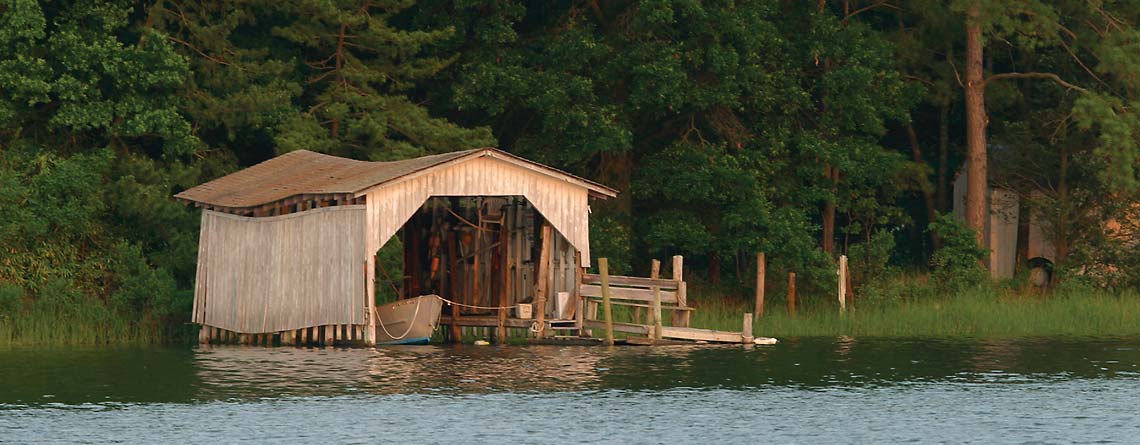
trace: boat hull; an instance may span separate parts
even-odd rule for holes
[[[376,332],[377,345],[395,345],[424,344],[428,343],[437,325],[442,307],[442,302],[436,295],[427,295],[403,300],[377,307],[376,312],[377,321]]]

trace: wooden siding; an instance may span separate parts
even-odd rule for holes
[[[588,190],[576,184],[533,172],[521,166],[490,156],[483,156],[459,162],[418,175],[413,175],[360,192],[367,197],[368,218],[366,235],[368,256],[374,255],[424,203],[430,196],[524,196],[562,236],[581,253],[583,267],[590,266]]]
[[[193,322],[241,333],[267,333],[323,325],[364,324],[365,276],[364,272],[365,244],[360,238],[365,226],[365,205],[320,208],[276,217],[251,218],[203,210]]]
[[[1017,259],[1017,251],[1019,212],[1019,196],[1012,192],[1002,189],[990,188],[989,193],[989,216],[986,229],[990,254],[989,263],[991,275],[996,278],[1008,279],[1013,277]]]

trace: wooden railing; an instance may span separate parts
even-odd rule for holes
[[[654,259],[653,278],[608,275],[609,297],[611,305],[632,307],[633,323],[613,323],[614,331],[638,334],[649,334],[654,332],[654,326],[659,320],[663,311],[671,312],[672,326],[688,327],[692,308],[687,305],[686,292],[687,287],[682,278],[683,257],[676,255],[673,259],[673,279],[662,279],[656,277],[660,264]],[[598,318],[598,308],[603,298],[602,277],[597,274],[583,274],[579,293],[585,305],[582,324],[583,329],[604,328],[603,322]],[[649,319],[643,319],[643,314],[648,314]]]

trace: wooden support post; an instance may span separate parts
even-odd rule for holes
[[[662,315],[660,288],[657,286],[652,286],[651,289],[653,297],[650,314],[653,319],[654,335],[654,339],[662,339],[663,324]],[[651,273],[650,278],[655,280],[659,279],[660,271],[660,261],[653,258],[651,265]]]
[[[839,310],[841,314],[846,312],[846,291],[847,259],[846,255],[841,255],[839,258],[839,263],[837,273],[838,277],[837,294],[839,306]]]
[[[199,335],[198,341],[199,339],[199,344],[207,344],[211,343],[211,331],[212,331],[211,327],[205,325],[201,325]]]
[[[753,331],[753,313],[745,313],[743,317],[742,332],[742,342],[745,344],[751,344],[754,339],[752,331]]]
[[[581,253],[576,251],[575,293],[577,307],[575,313],[575,322],[579,330],[579,336],[587,337],[587,330],[585,329],[586,309],[586,298],[582,295],[580,291],[582,284],[585,268],[580,267],[580,261]]]
[[[456,233],[450,230],[447,235],[447,246],[448,272],[451,284],[450,286],[451,294],[444,296],[453,301],[460,301],[459,294],[463,283],[459,278],[459,263],[458,259],[459,253],[457,246]],[[450,326],[450,341],[453,343],[459,343],[462,338],[461,330],[458,324],[459,314],[459,306],[451,303],[451,310],[452,320]]]
[[[404,265],[404,276],[407,277],[408,283],[405,294],[403,298],[413,298],[421,295],[422,275],[420,254],[423,247],[422,239],[421,218],[418,212],[409,220],[408,226],[405,229],[408,239],[406,261]]]
[[[601,291],[603,298],[603,308],[605,319],[605,330],[606,328],[605,344],[610,346],[614,345],[614,337],[612,311],[611,304],[609,283],[608,258],[598,258],[599,270],[601,277]]]
[[[331,347],[334,343],[334,339],[335,325],[328,325],[324,327],[324,344]]]
[[[364,325],[360,326],[360,332],[362,335],[357,339],[362,339],[367,346],[374,346],[376,342],[375,329],[375,290],[376,252],[368,252],[365,268],[365,277],[366,281],[364,301],[365,305],[364,310],[366,319]]]
[[[757,253],[757,263],[756,286],[754,313],[757,318],[762,318],[764,314],[764,306],[766,275],[766,256],[764,252]]]
[[[307,345],[311,343],[312,339],[311,332],[313,328],[306,327],[301,329],[302,345]]]
[[[788,302],[787,300],[789,316],[790,315],[794,316],[796,312],[796,288],[795,284],[796,276],[795,272],[789,272],[788,293]]]
[[[508,301],[510,290],[510,271],[511,267],[509,253],[509,243],[510,233],[504,216],[503,222],[500,226],[499,244],[498,249],[499,267],[498,306],[500,308],[497,312],[498,317],[498,332],[497,336],[499,343],[504,344],[507,342],[507,329],[505,325],[508,314],[508,310],[504,309],[509,305]]]
[[[545,337],[545,318],[547,295],[549,291],[548,286],[549,265],[551,250],[551,244],[553,236],[553,230],[549,223],[543,223],[541,236],[542,235],[536,286],[536,308],[538,329],[535,336],[540,339]]]
[[[296,331],[294,330],[281,331],[281,345],[285,346],[288,345],[294,345],[296,342]]]
[[[680,307],[688,307],[687,302],[687,291],[686,284],[683,279],[683,256],[677,255],[672,258],[672,279],[677,282],[677,288],[676,292],[677,304]],[[684,327],[688,327],[689,325],[691,311],[683,310],[678,311],[673,311],[673,326]]]

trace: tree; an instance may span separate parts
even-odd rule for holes
[[[240,1],[233,5],[220,6],[207,3],[171,1],[160,5],[164,24],[198,68],[195,112],[226,129],[227,137],[240,133],[265,134],[259,145],[272,144],[270,153],[306,149],[359,158],[387,161],[494,144],[487,129],[467,129],[430,115],[425,107],[411,98],[414,83],[435,74],[454,60],[454,55],[425,56],[425,50],[451,35],[453,30],[445,26],[435,30],[408,30],[391,22],[412,2],[392,0],[388,1],[325,1],[275,2]],[[233,83],[235,77],[244,81]]]
[[[1075,124],[1078,130],[1095,133],[1094,154],[1113,159],[1098,176],[1104,185],[1119,192],[1131,192],[1137,189],[1138,151],[1135,143],[1140,129],[1134,108],[1128,105],[1136,94],[1127,71],[1140,65],[1140,55],[1130,50],[1137,35],[1133,24],[1140,10],[1127,4],[1072,1],[1045,2],[1041,1],[1015,2],[963,0],[954,3],[954,8],[964,14],[966,34],[966,71],[965,76],[968,158],[967,222],[977,233],[979,244],[983,243],[984,223],[987,216],[986,195],[988,176],[986,130],[991,121],[986,112],[986,88],[1001,80],[1046,80],[1066,92],[1077,95],[1076,100],[1061,100],[1069,105],[1070,113],[1061,121],[1062,125]],[[1013,65],[1009,71],[986,74],[983,49],[987,39],[1005,43],[1012,52],[1023,51],[1027,54],[1053,52],[1068,65],[1052,64],[1053,71],[1019,71]],[[1062,149],[1063,166],[1068,166],[1068,154]],[[1085,61],[1090,59],[1101,61],[1094,66]],[[1080,68],[1064,72],[1067,67]],[[1066,79],[1062,74],[1074,76]]]
[[[64,295],[85,299],[71,303],[167,318],[190,306],[187,294],[176,290],[189,288],[194,272],[184,267],[194,251],[189,241],[197,229],[191,212],[170,201],[170,191],[197,181],[196,168],[181,161],[201,146],[178,107],[177,92],[187,75],[188,65],[169,43],[151,29],[129,30],[132,6],[125,2],[67,2],[45,5],[32,1],[13,1],[0,8],[0,138],[0,206],[6,209],[0,221],[0,243],[5,246],[0,272],[0,281],[19,285],[34,304]],[[142,323],[141,315],[131,319]]]

